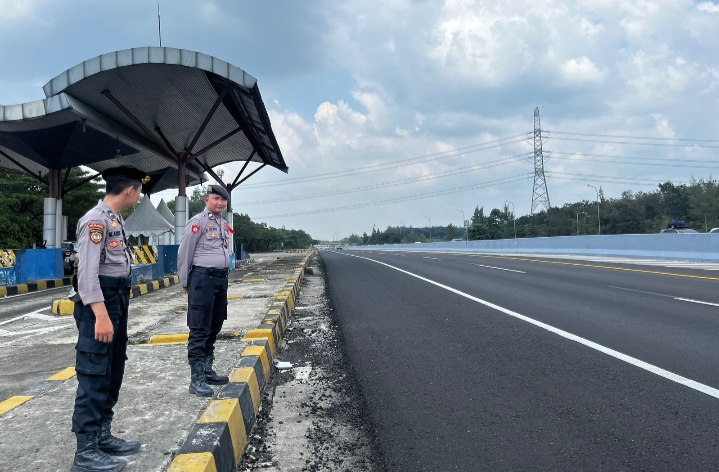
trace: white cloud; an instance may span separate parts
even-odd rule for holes
[[[561,66],[561,70],[565,78],[570,81],[587,82],[598,82],[602,80],[607,76],[608,72],[606,69],[600,68],[584,55],[580,57],[567,60]]]
[[[704,12],[711,13],[719,13],[719,5],[711,2],[705,2],[697,4],[697,10]]]
[[[36,10],[38,6],[38,2],[35,0],[0,0],[0,20],[5,21],[15,21],[27,18],[34,18],[36,15]]]

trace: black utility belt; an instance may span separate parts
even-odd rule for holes
[[[131,277],[115,277],[99,275],[99,282],[101,287],[114,288],[127,288],[131,287],[132,283]]]
[[[211,268],[193,265],[191,268],[191,271],[201,273],[208,275],[212,277],[219,277],[221,278],[228,277],[229,273],[229,269],[225,269]]]

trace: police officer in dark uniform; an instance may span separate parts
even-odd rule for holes
[[[133,454],[139,450],[140,442],[126,441],[111,435],[113,408],[117,402],[124,374],[128,338],[127,331],[131,260],[123,227],[124,223],[120,211],[134,206],[140,198],[142,186],[150,177],[134,167],[124,166],[108,169],[101,174],[106,184],[106,197],[79,220],[77,227],[77,255],[79,260],[74,315],[79,333],[76,349],[76,369],[78,384],[71,429],[77,435],[77,447],[72,472],[107,471],[119,471],[125,468],[126,462],[113,456]]]
[[[230,235],[234,232],[221,216],[222,211],[226,208],[229,197],[225,189],[218,185],[210,185],[205,200],[206,207],[203,212],[193,217],[186,226],[178,252],[178,273],[183,290],[188,296],[188,309],[187,322],[190,331],[188,345],[188,358],[191,369],[190,393],[200,396],[213,396],[213,390],[209,385],[223,385],[229,381],[228,377],[218,375],[213,369],[215,341],[227,316],[227,297]]]

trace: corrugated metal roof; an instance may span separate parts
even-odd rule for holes
[[[196,152],[238,128],[243,130],[203,155],[201,160],[211,167],[235,161],[244,161],[250,158],[254,148],[257,152],[251,160],[268,164],[287,173],[287,168],[273,133],[255,78],[229,63],[201,53],[173,48],[144,47],[125,50],[96,57],[67,70],[47,83],[43,88],[47,97],[62,93],[77,99],[98,112],[138,133],[144,132],[101,93],[107,90],[150,130],[161,129],[175,152],[181,152],[189,145],[223,88],[227,86],[230,90],[192,150]]]
[[[158,143],[159,135],[149,136],[101,92],[108,91],[146,127],[156,133],[160,129],[177,154],[187,148],[222,91],[227,88],[227,93],[193,148],[196,153],[232,132],[242,130],[197,158],[208,167],[251,159],[287,172],[287,168],[276,140],[255,78],[235,66],[208,55],[182,49],[146,47],[113,52],[88,60],[55,77],[43,87],[47,99],[16,105],[0,106],[0,149],[6,150],[11,157],[34,171],[49,167],[61,169],[83,165],[98,171],[122,164],[133,165],[161,179],[150,192],[171,188],[172,175],[177,176],[177,164]],[[199,164],[191,161],[187,168],[188,186],[205,180]],[[0,158],[0,167],[18,170],[9,160]],[[115,159],[118,146],[122,157]]]

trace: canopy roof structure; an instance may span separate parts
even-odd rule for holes
[[[173,225],[166,221],[164,217],[158,212],[152,204],[149,197],[145,196],[137,207],[125,222],[124,228],[127,235],[137,237],[142,235],[147,237],[154,236],[158,237],[163,234],[174,231]]]
[[[157,207],[158,212],[163,216],[168,223],[174,224],[175,217],[167,205],[163,198],[161,200]]]
[[[242,181],[268,165],[284,172],[288,170],[276,139],[255,78],[239,68],[217,58],[188,50],[163,47],[141,47],[114,52],[95,57],[73,67],[49,81],[43,88],[47,99],[18,105],[0,106],[0,166],[15,169],[24,167],[32,171],[39,171],[31,163],[56,170],[83,165],[98,171],[120,164],[128,164],[163,177],[166,184],[172,180],[167,171],[175,168],[180,195],[184,196],[186,185],[202,180],[204,170],[230,190],[240,184],[241,175],[251,161],[262,165]],[[213,167],[235,161],[247,162],[233,182],[225,183],[212,171]],[[153,185],[152,192],[171,187]]]

